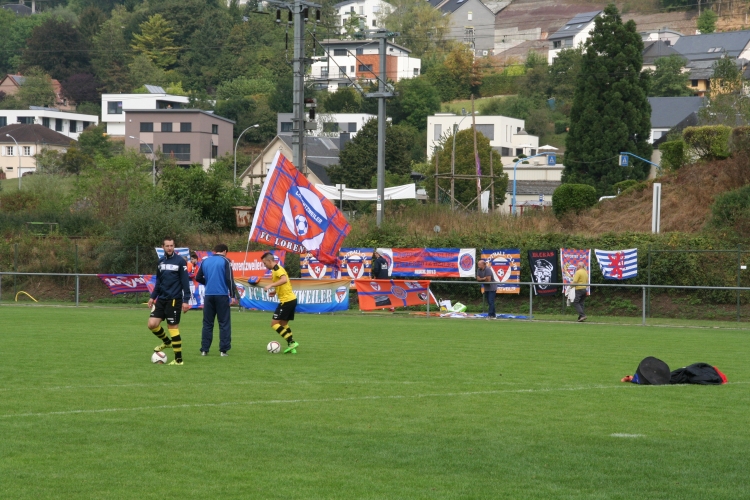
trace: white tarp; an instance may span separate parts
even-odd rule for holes
[[[331,200],[370,201],[377,201],[377,189],[356,189],[344,188],[342,193],[335,186],[331,186],[320,184],[315,184],[316,189],[327,198]],[[385,188],[384,193],[385,200],[406,199],[416,199],[416,184],[407,184],[405,185]]]

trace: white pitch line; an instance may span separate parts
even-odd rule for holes
[[[614,433],[610,435],[610,437],[621,438],[636,438],[645,437],[645,435],[643,434],[634,434],[618,433]]]

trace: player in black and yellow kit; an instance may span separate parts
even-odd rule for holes
[[[148,302],[151,312],[147,327],[163,342],[153,350],[161,351],[167,348],[172,348],[176,358],[168,365],[183,365],[182,345],[179,327],[181,313],[186,313],[189,309],[190,292],[188,275],[184,258],[175,253],[174,238],[166,237],[163,241],[164,256],[160,259],[157,268],[155,287]],[[167,335],[160,323],[165,320],[167,321],[169,335]]]
[[[291,330],[288,325],[289,321],[293,320],[297,303],[297,299],[294,293],[290,282],[287,273],[284,268],[277,264],[272,253],[267,252],[262,255],[262,261],[266,268],[272,271],[272,283],[263,288],[271,294],[272,297],[274,293],[278,296],[279,304],[274,313],[271,325],[272,328],[287,341],[288,347],[283,351],[286,353],[296,354],[296,349],[299,345],[293,338]],[[275,292],[270,289],[275,288]]]

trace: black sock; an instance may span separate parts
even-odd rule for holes
[[[170,345],[172,341],[166,334],[164,329],[160,326],[158,331],[151,330],[154,334],[156,336],[166,345]]]

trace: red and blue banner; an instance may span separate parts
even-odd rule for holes
[[[311,254],[307,252],[307,254],[300,255],[300,275],[302,279],[338,279],[340,274],[336,265],[329,265],[322,263]]]
[[[336,280],[292,279],[291,284],[294,292],[297,297],[296,313],[311,313],[315,314],[345,311],[349,309],[349,280]],[[271,297],[263,288],[264,285],[269,284],[271,280],[263,280],[256,285],[244,279],[238,279],[237,284],[240,297],[239,303],[241,307],[254,310],[274,311],[278,305],[278,296]]]
[[[309,253],[321,263],[329,265],[337,265],[339,249],[350,230],[350,226],[341,212],[311,184],[295,166],[279,152],[277,152],[262,188],[249,236],[250,240],[300,254]]]
[[[437,305],[436,299],[429,290],[429,280],[369,280],[364,279],[354,281],[357,291],[360,310],[367,311],[390,308],[425,305],[429,302]]]
[[[476,248],[379,248],[378,251],[388,263],[390,277],[419,277],[444,278],[475,277]]]
[[[493,280],[499,283],[497,289],[497,294],[520,294],[520,286],[510,284],[520,282],[520,268],[521,264],[520,253],[520,249],[483,249],[481,252],[481,259],[485,260],[493,275]]]
[[[137,275],[115,274],[99,274],[97,275],[108,288],[113,295],[126,293],[149,292],[147,284],[151,277],[150,275]]]
[[[607,279],[622,280],[636,277],[638,272],[637,249],[633,249],[609,251],[605,250],[595,249],[595,253],[603,276]]]
[[[341,248],[339,252],[339,258],[338,267],[324,264],[319,261],[309,254],[300,255],[300,270],[302,278],[317,279],[352,279],[351,287],[354,288],[354,280],[369,277],[372,263],[373,248]]]
[[[589,249],[582,250],[576,249],[569,249],[561,248],[560,251],[561,266],[562,282],[567,284],[572,283],[575,272],[579,263],[583,263],[590,279],[591,273],[590,265],[591,259],[591,250]],[[567,293],[569,286],[564,286],[564,293]],[[590,295],[590,287],[587,287],[587,295]]]

